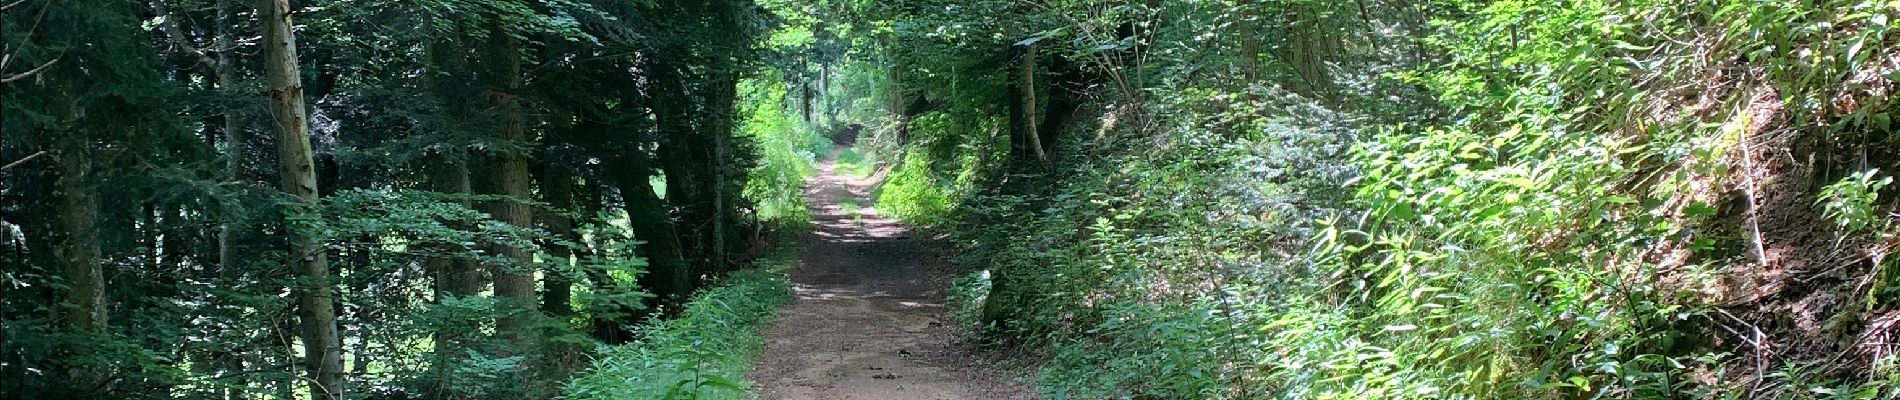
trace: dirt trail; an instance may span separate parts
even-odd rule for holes
[[[791,276],[797,297],[764,332],[769,341],[752,374],[764,399],[864,400],[1032,399],[1026,390],[996,378],[983,360],[956,347],[943,299],[951,268],[931,252],[942,245],[922,236],[914,237],[898,222],[876,216],[866,191],[873,182],[834,175],[832,162],[825,162],[806,190],[815,224],[813,232],[804,235],[802,258]]]

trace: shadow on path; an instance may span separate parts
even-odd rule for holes
[[[914,237],[901,223],[877,216],[866,191],[873,182],[835,175],[830,160],[820,166],[822,173],[810,181],[806,191],[815,228],[801,239],[803,248],[800,261],[790,275],[797,294],[792,303],[781,309],[778,320],[765,331],[767,346],[752,372],[763,399],[861,400],[1014,399],[1033,399],[1025,390],[995,379],[982,360],[957,347],[944,302],[947,272],[931,268],[942,265],[926,258],[927,251],[941,245],[928,238]]]

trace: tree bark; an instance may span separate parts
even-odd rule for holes
[[[532,262],[531,256],[526,250],[510,246],[498,246],[496,251],[517,264],[493,270],[495,288],[494,295],[504,301],[522,307],[519,311],[497,321],[497,331],[506,339],[519,345],[528,343],[532,336],[527,330],[530,319],[528,313],[535,311],[536,289],[532,275],[526,270],[519,268]],[[522,229],[532,228],[533,215],[529,206],[520,200],[532,198],[530,171],[526,155],[519,151],[504,151],[497,154],[491,154],[494,170],[490,177],[495,194],[512,197],[506,200],[486,202],[486,211],[497,220]],[[496,100],[502,120],[498,139],[518,144],[528,143],[526,116],[519,98],[522,86],[521,61],[518,41],[511,36],[500,35],[496,55],[500,64],[500,88],[491,94]]]
[[[909,130],[908,131],[909,115],[906,109],[905,93],[902,84],[902,69],[893,58],[887,67],[887,81],[890,113],[896,121],[895,134],[895,141],[900,145],[908,142]]]
[[[829,93],[829,89],[831,84],[831,65],[829,59],[821,59],[820,66],[819,85],[817,97],[819,98],[820,110],[823,116],[822,120],[824,128],[829,129],[836,124],[832,101]],[[824,132],[829,135],[832,132]]]
[[[1005,126],[1008,132],[1009,146],[1007,161],[1012,169],[1029,162],[1033,156],[1029,149],[1028,138],[1029,134],[1023,132],[1023,128],[1028,125],[1024,121],[1027,117],[1023,115],[1024,108],[1017,104],[1009,104],[1004,107],[1007,116],[1008,122]],[[1004,78],[1005,83],[998,97],[1017,102],[1021,92],[1022,82],[1014,77]]]
[[[439,304],[449,297],[466,297],[478,295],[483,283],[482,272],[479,266],[457,255],[446,255],[463,249],[454,244],[435,244],[434,249],[444,254],[429,257],[425,262],[425,269],[433,279],[435,302]],[[429,182],[431,190],[441,193],[468,195],[472,192],[468,161],[465,153],[456,149],[431,157],[428,161]],[[433,378],[439,386],[447,383],[453,370],[448,367],[465,354],[462,350],[466,336],[480,334],[448,325],[436,329],[432,334],[435,369]],[[472,209],[474,204],[464,195],[460,201],[460,207]],[[457,223],[451,229],[469,229],[465,224]]]
[[[807,57],[800,57],[799,71],[798,76],[794,79],[798,82],[801,92],[801,109],[803,119],[807,126],[815,125],[814,114],[812,109],[813,93],[811,83],[807,81],[808,65]]]
[[[625,144],[589,142],[576,144],[595,154],[609,154],[601,162],[601,177],[606,180],[593,187],[592,199],[584,203],[590,212],[599,210],[599,199],[610,196],[604,192],[610,187],[616,189],[629,219],[628,224],[639,243],[633,251],[648,261],[648,273],[640,275],[635,286],[656,296],[647,300],[645,308],[611,306],[591,311],[594,337],[609,344],[621,344],[633,339],[633,332],[629,327],[660,311],[657,307],[673,301],[690,292],[684,272],[687,268],[665,202],[656,195],[651,179],[655,174],[655,161],[648,150]],[[613,128],[600,122],[601,117],[583,117],[579,129],[594,132]],[[589,277],[605,291],[617,290],[618,281],[599,273]]]
[[[609,166],[615,169],[613,175],[620,190],[635,238],[644,241],[636,250],[648,260],[648,273],[639,276],[637,283],[639,287],[654,295],[646,309],[638,311],[624,323],[602,331],[602,339],[611,342],[628,340],[621,326],[643,320],[663,306],[680,301],[692,292],[690,266],[682,254],[676,227],[670,221],[666,201],[658,197],[650,182],[653,170],[643,154],[625,155]]]
[[[1030,43],[1024,50],[1020,60],[1020,99],[1023,117],[1022,121],[1027,143],[1038,163],[1046,165],[1048,160],[1037,130],[1038,115],[1037,110],[1038,102],[1036,96],[1037,88],[1035,84],[1037,43]]]
[[[1286,36],[1288,41],[1287,60],[1292,66],[1303,84],[1307,95],[1321,101],[1329,101],[1333,92],[1333,83],[1326,62],[1331,58],[1334,46],[1331,39],[1320,31],[1325,25],[1323,9],[1324,4],[1298,4],[1286,13],[1292,20]]]
[[[216,8],[216,38],[214,42],[214,70],[217,88],[224,93],[234,88],[239,78],[236,61],[234,16],[238,11],[232,0],[218,0]],[[245,129],[241,113],[237,107],[226,107],[221,114],[222,124],[220,131],[225,147],[225,179],[240,183],[240,187],[251,189],[254,177],[245,174],[245,163],[252,159],[249,133]],[[219,222],[217,234],[217,274],[206,278],[216,278],[228,282],[239,282],[245,271],[239,260],[239,244],[249,227],[240,215],[227,211]],[[212,371],[234,371],[242,369],[242,359],[230,350],[215,352],[204,364]],[[234,387],[249,388],[253,377],[245,375],[231,378]],[[228,399],[241,390],[226,388],[219,393]]]
[[[237,82],[237,72],[233,61],[234,43],[230,30],[235,10],[231,9],[230,0],[220,0],[217,4],[217,35],[214,67],[219,89],[229,89]],[[249,137],[243,130],[240,113],[237,108],[227,108],[222,111],[222,124],[221,131],[226,147],[226,178],[235,181],[245,181],[244,162],[249,159]],[[236,247],[241,228],[235,216],[227,216],[220,225],[218,236],[218,265],[227,275],[238,273]]]
[[[460,296],[472,296],[478,294],[483,286],[482,270],[463,259],[451,256],[430,257],[425,266],[433,273],[438,298],[445,295]],[[434,167],[430,177],[432,190],[441,193],[466,195],[472,193],[468,162],[464,159],[457,159],[460,155],[445,154],[436,158]],[[461,206],[472,209],[475,205],[464,196],[461,201]],[[469,228],[465,226],[457,226],[457,230]]]
[[[305,208],[294,212],[313,213],[319,194],[309,135],[309,129],[288,0],[265,0],[261,12],[264,25],[265,64],[282,178],[280,184],[281,190],[295,198]],[[324,249],[313,232],[293,227],[290,231],[292,256],[302,275],[296,288],[308,381],[312,399],[343,399],[341,353],[330,273]],[[321,218],[304,214],[301,218]]]
[[[1240,65],[1245,81],[1243,85],[1250,86],[1258,81],[1260,69],[1259,61],[1260,53],[1260,46],[1258,37],[1256,17],[1253,6],[1253,0],[1236,0],[1238,20],[1236,24],[1241,46]],[[1250,94],[1250,98],[1255,97]]]
[[[734,112],[737,99],[737,77],[719,80],[709,101],[715,108],[713,128],[708,133],[712,135],[711,166],[713,173],[709,182],[713,190],[712,218],[713,240],[711,257],[712,269],[715,274],[723,274],[727,272],[730,260],[730,244],[728,236],[732,232],[729,226],[733,220],[729,206],[731,194],[735,189],[742,190],[734,187],[739,181],[734,179],[729,169],[731,162],[728,158],[729,141],[734,129]]]
[[[1092,85],[1092,79],[1082,66],[1073,61],[1059,56],[1052,57],[1046,68],[1049,72],[1049,90],[1041,110],[1042,114],[1037,130],[1037,139],[1044,149],[1055,148],[1060,142],[1060,137],[1069,125],[1076,111],[1084,100],[1079,92]]]
[[[81,132],[62,132],[65,137],[57,139],[56,173],[53,185],[53,194],[59,211],[53,225],[59,239],[55,257],[61,264],[61,269],[70,287],[64,298],[68,312],[66,317],[76,331],[98,333],[107,325],[102,264],[102,253],[98,235],[97,221],[99,205],[89,152],[90,144]]]
[[[541,227],[567,241],[578,243],[581,239],[579,234],[574,228],[574,221],[562,212],[575,212],[577,208],[574,177],[569,166],[546,165],[545,173],[540,181],[545,200],[555,211],[539,213]],[[564,245],[550,243],[543,248],[553,257],[552,263],[556,266],[544,272],[544,287],[541,309],[551,315],[564,317],[573,314],[571,299],[572,295],[571,265],[572,249]]]
[[[709,262],[712,251],[708,223],[714,219],[712,184],[708,184],[715,172],[711,170],[713,141],[708,137],[716,134],[712,118],[700,119],[696,127],[694,109],[661,100],[655,107],[656,120],[665,140],[658,149],[666,185],[666,203],[675,208],[673,218],[683,222],[674,228],[684,262],[679,271],[652,271],[654,275],[664,274],[670,285],[678,284],[680,301],[694,289],[695,278]],[[683,72],[663,63],[653,70],[656,96],[661,99],[684,99],[692,95]],[[655,294],[662,294],[656,287]]]
[[[894,141],[898,144],[905,144],[909,142],[909,123],[910,115],[905,112],[904,92],[901,86],[901,75],[894,67],[890,75],[890,94],[893,98],[891,112],[896,124]]]
[[[428,85],[431,93],[451,118],[467,118],[469,113],[465,99],[455,94],[460,72],[465,73],[462,50],[446,40],[432,40],[424,47],[425,54],[438,69],[429,74]],[[434,276],[438,300],[445,296],[477,296],[485,284],[482,267],[464,258],[441,256],[428,259],[427,266]],[[441,193],[468,195],[474,193],[470,172],[472,162],[464,145],[456,144],[428,160],[431,190]],[[449,344],[463,332],[444,332],[437,333],[438,345]],[[467,196],[460,198],[460,206],[472,209],[476,206]],[[455,229],[471,229],[467,226],[456,226]]]

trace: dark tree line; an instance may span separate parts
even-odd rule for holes
[[[738,131],[739,81],[762,67],[759,42],[778,20],[747,0],[406,0],[381,2],[184,0],[117,2],[27,0],[3,2],[0,101],[0,378],[0,398],[513,398],[550,396],[594,344],[630,341],[639,322],[664,315],[705,283],[740,264],[759,235],[744,189],[760,151]]]

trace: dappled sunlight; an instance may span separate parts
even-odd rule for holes
[[[767,334],[774,339],[759,363],[759,380],[765,397],[782,399],[1015,398],[1021,390],[950,369],[965,363],[944,319],[949,308],[944,299],[946,278],[927,266],[926,249],[901,222],[878,214],[866,189],[876,182],[860,179],[840,179],[835,164],[827,161],[807,188],[813,230],[804,235],[804,260],[792,273],[794,300]]]
[[[841,400],[1034,399],[1683,399],[1900,399],[1900,69],[1900,0],[1727,1],[1397,0],[1062,1],[1042,0],[306,0],[262,2],[0,0],[0,399],[699,399]]]

